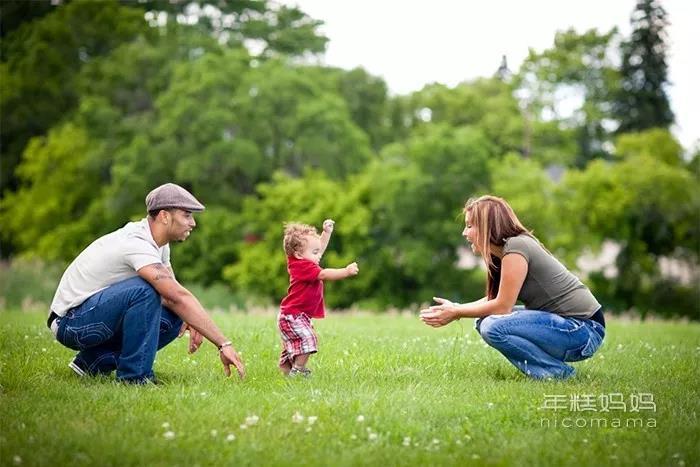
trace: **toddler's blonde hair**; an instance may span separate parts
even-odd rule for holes
[[[287,256],[293,256],[295,252],[301,254],[307,243],[307,237],[312,235],[319,236],[316,228],[310,225],[301,223],[284,223],[284,235],[283,246]]]

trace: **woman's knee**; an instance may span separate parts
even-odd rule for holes
[[[489,344],[493,344],[504,336],[502,323],[504,318],[491,315],[483,318],[479,322],[478,330],[483,339]]]

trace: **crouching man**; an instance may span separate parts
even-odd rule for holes
[[[195,352],[205,337],[216,346],[226,375],[230,377],[232,364],[242,378],[245,373],[244,365],[232,344],[211,319],[195,296],[177,282],[170,264],[170,242],[187,240],[196,224],[192,214],[206,209],[190,192],[175,184],[169,183],[153,189],[146,197],[147,217],[140,221],[127,223],[124,227],[97,239],[78,255],[63,274],[53,299],[47,324],[60,343],[79,352],[68,366],[79,375],[106,375],[115,370],[117,379],[124,382],[142,384],[156,381],[153,370],[156,352],[189,329],[190,335],[189,351]]]

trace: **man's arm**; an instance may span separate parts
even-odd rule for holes
[[[190,326],[187,322],[183,322],[182,327],[177,337],[182,337],[186,331],[189,331],[189,353],[195,353],[201,345],[204,337],[194,327]],[[173,309],[170,303],[168,300],[161,296],[162,303],[166,308]],[[167,268],[172,275],[174,280],[177,282],[172,265],[168,265]]]
[[[242,378],[245,372],[242,362],[228,340],[208,315],[194,295],[176,281],[170,269],[159,263],[155,263],[138,269],[138,275],[151,284],[162,298],[168,303],[168,307],[186,323],[201,334],[220,349],[220,356],[225,368],[226,374],[230,374],[229,364],[234,364]],[[222,344],[230,344],[222,348]]]

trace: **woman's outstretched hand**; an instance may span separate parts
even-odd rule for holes
[[[438,297],[433,297],[433,300],[439,304],[437,305],[433,305],[426,309],[421,310],[420,315],[421,320],[427,325],[434,327],[440,327],[446,325],[459,318],[456,308],[456,304],[446,299]]]

